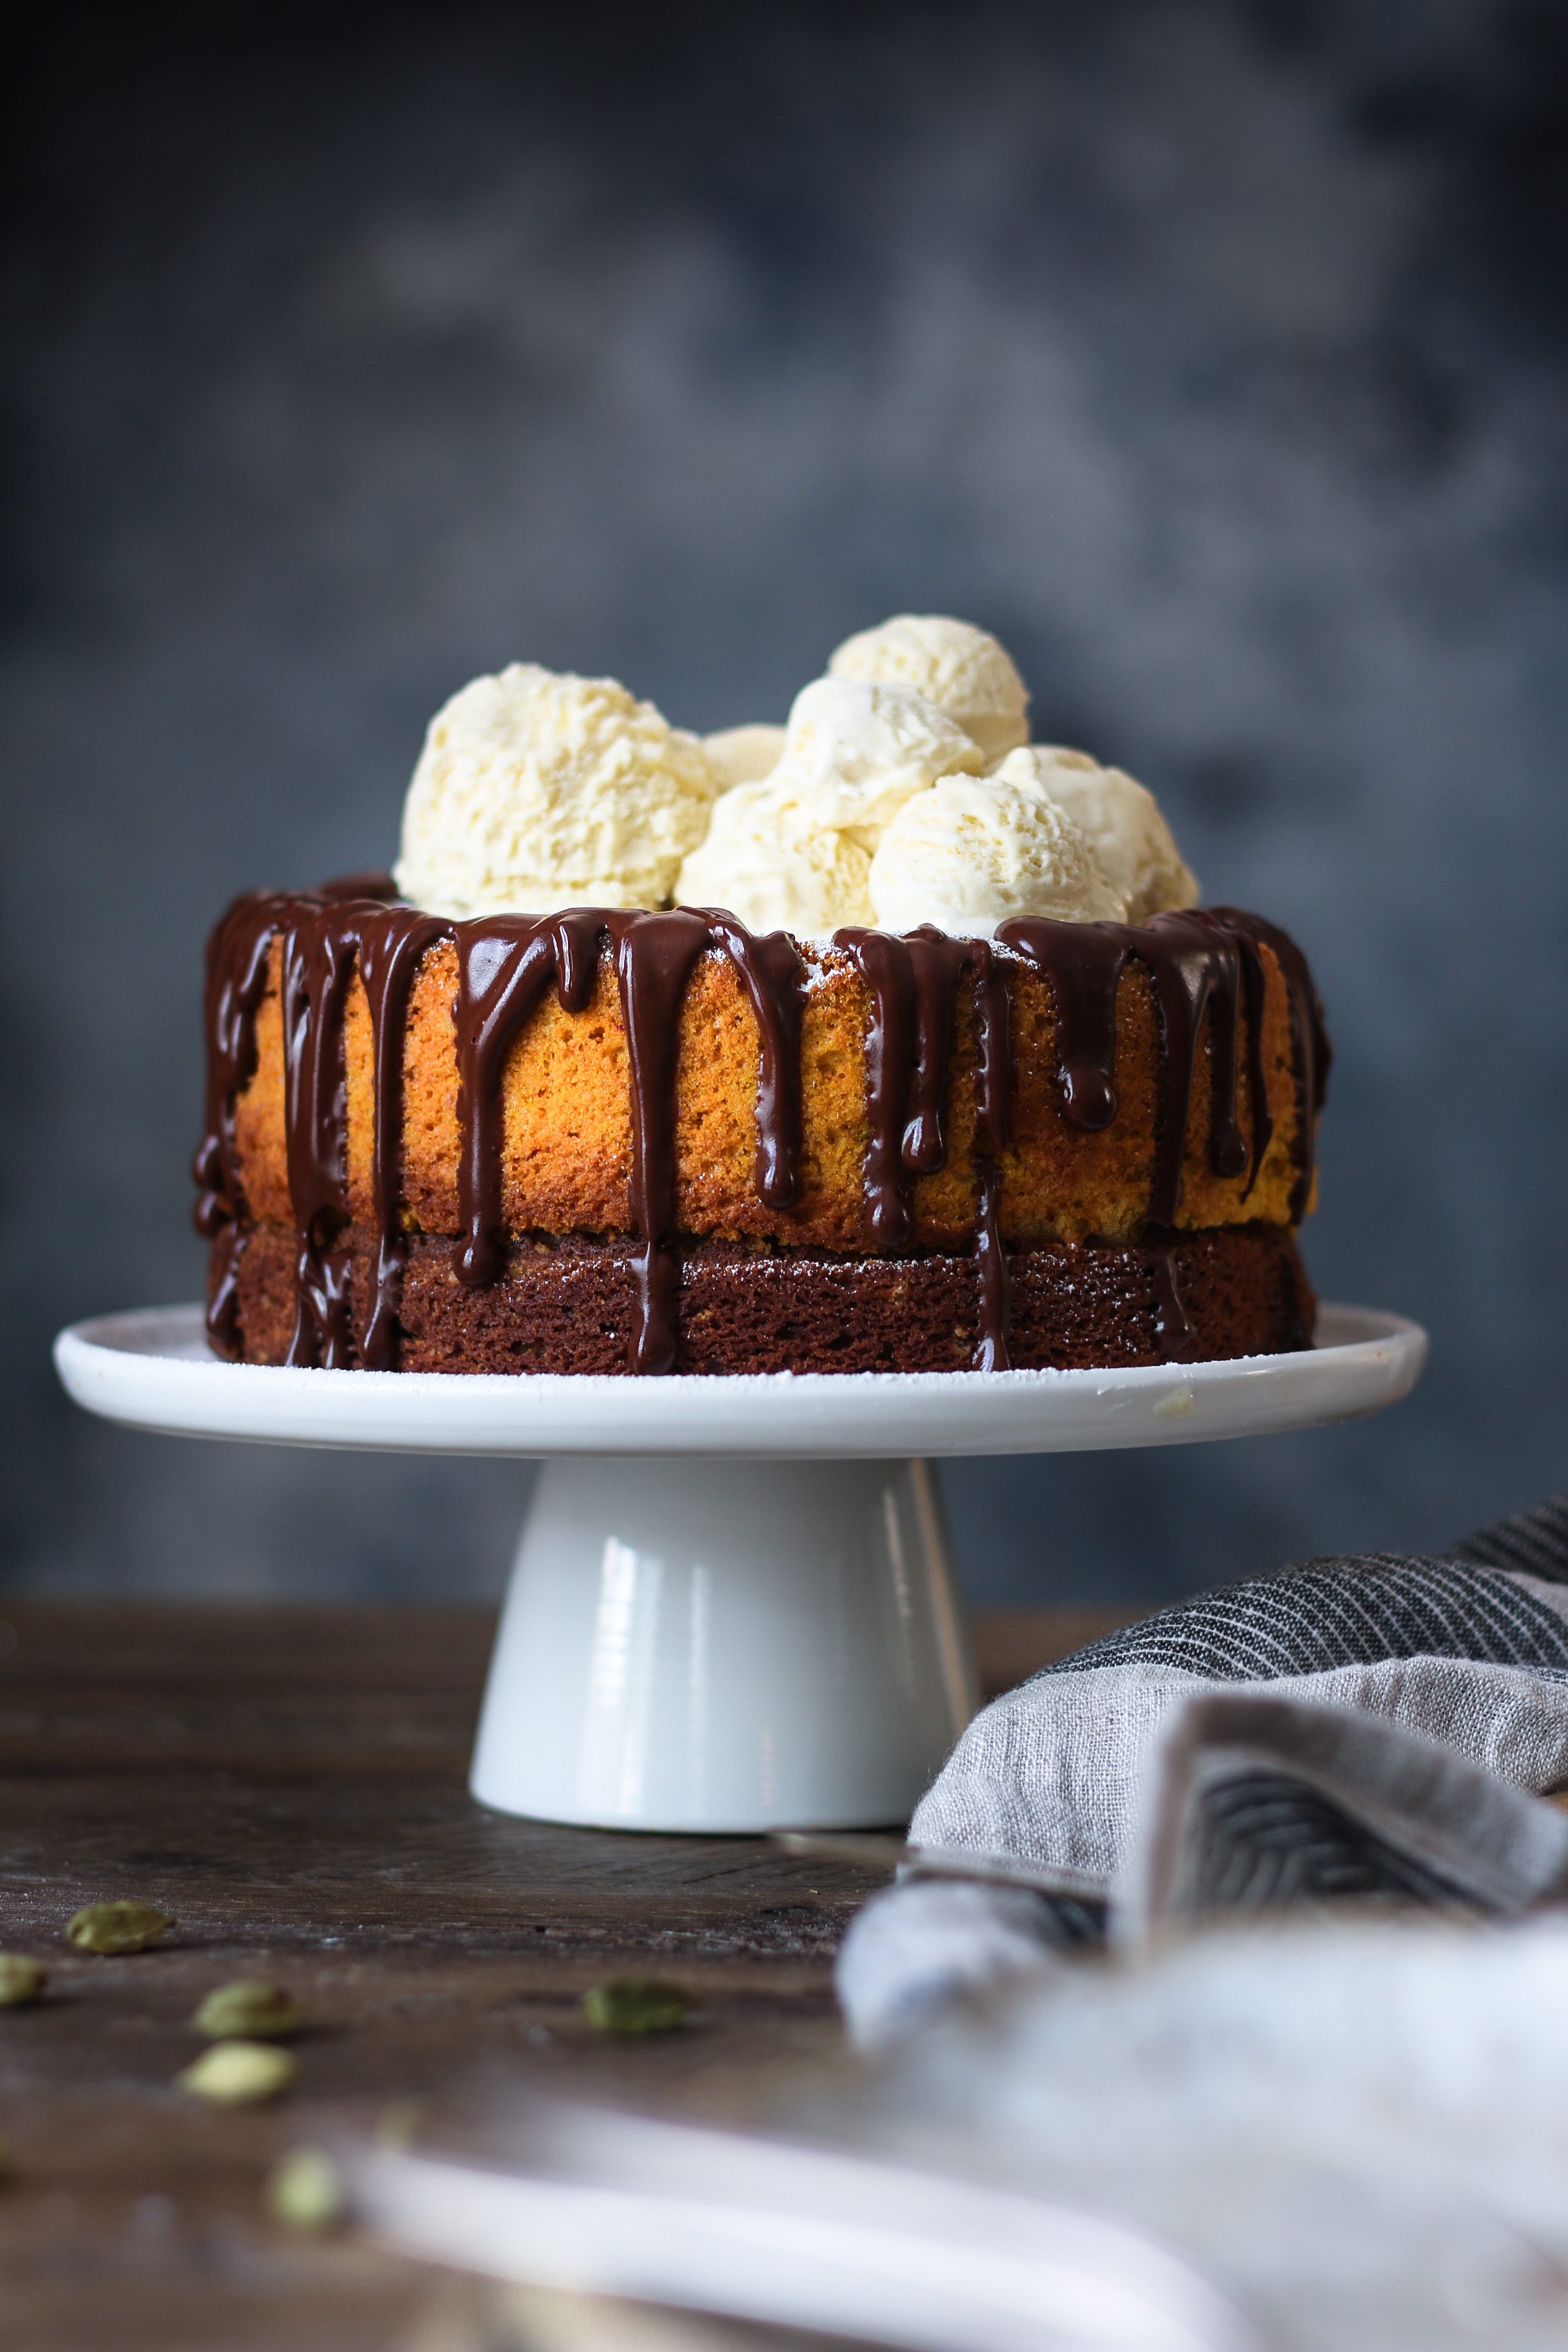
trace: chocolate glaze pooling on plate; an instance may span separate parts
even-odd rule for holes
[[[216,1245],[208,1331],[219,1353],[238,1352],[236,1287],[246,1216],[235,1138],[236,1104],[257,1067],[256,1019],[269,981],[271,940],[279,938],[288,1170],[296,1234],[296,1316],[289,1362],[333,1368],[349,1362],[348,1257],[333,1244],[349,1220],[344,1018],[356,968],[369,1001],[374,1043],[373,1187],[380,1250],[363,1362],[373,1370],[396,1364],[399,1293],[407,1249],[401,1216],[404,1033],[413,981],[426,952],[446,938],[456,943],[461,1237],[453,1249],[453,1272],[469,1288],[494,1283],[508,1262],[503,1208],[504,1068],[512,1045],[552,983],[567,1013],[586,1007],[606,947],[616,980],[631,1074],[631,1212],[641,1246],[630,1370],[648,1375],[674,1370],[680,1263],[676,1252],[675,1082],[679,1003],[697,961],[716,951],[734,966],[759,1026],[756,1190],[770,1208],[785,1209],[797,1198],[803,1129],[801,1032],[807,969],[787,933],[754,935],[722,909],[575,909],[544,917],[497,916],[452,924],[391,901],[389,877],[357,875],[310,894],[253,894],[237,901],[216,926],[208,948],[206,1132],[195,1160],[198,1229]],[[1157,916],[1142,927],[1022,919],[1002,925],[995,940],[952,939],[928,926],[904,936],[846,929],[832,942],[860,975],[870,1001],[867,1045],[868,1139],[863,1166],[868,1243],[881,1254],[906,1249],[913,1234],[912,1181],[945,1165],[960,991],[973,985],[975,1025],[976,1369],[1007,1368],[1010,1284],[999,1206],[1012,1079],[1010,963],[1023,960],[1041,971],[1055,998],[1058,1072],[1068,1118],[1092,1132],[1116,1118],[1116,990],[1133,959],[1152,972],[1159,1021],[1157,1139],[1149,1208],[1162,1356],[1180,1360],[1192,1342],[1170,1252],[1196,1058],[1206,1033],[1211,1073],[1210,1160],[1217,1174],[1255,1181],[1273,1133],[1262,1059],[1263,944],[1276,956],[1287,990],[1298,1102],[1295,1221],[1310,1196],[1313,1129],[1330,1061],[1321,1009],[1303,957],[1286,935],[1251,914],[1224,909]],[[1240,1129],[1238,1069],[1242,1015],[1246,1013],[1251,1135]]]

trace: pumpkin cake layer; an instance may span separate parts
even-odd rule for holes
[[[847,955],[805,945],[806,984],[801,1034],[803,1138],[797,1198],[786,1208],[769,1207],[756,1189],[759,1027],[733,964],[712,951],[699,959],[680,1003],[675,1075],[675,1230],[689,1235],[862,1255],[868,1245],[865,1192],[870,992]],[[1115,994],[1117,1117],[1098,1132],[1068,1118],[1058,1067],[1057,1010],[1048,981],[1020,959],[1005,958],[1013,1066],[1008,1139],[1000,1154],[1000,1234],[1014,1250],[1059,1241],[1132,1239],[1148,1223],[1159,1126],[1160,1016],[1150,971],[1130,961]],[[586,1009],[571,1013],[548,992],[512,1046],[502,1071],[501,1212],[506,1234],[633,1234],[631,1090],[626,1037],[613,961],[605,954]],[[1273,1130],[1258,1173],[1217,1174],[1211,1162],[1213,1011],[1204,1016],[1187,1114],[1175,1228],[1194,1231],[1257,1222],[1290,1226],[1304,1144],[1289,996],[1274,950],[1265,942],[1261,1063]],[[458,982],[456,949],[444,940],[426,953],[413,983],[404,1037],[401,1215],[411,1234],[458,1235],[459,1083],[453,1012]],[[251,1221],[291,1223],[279,942],[275,938],[256,1023],[256,1067],[234,1111],[237,1172]],[[911,1180],[912,1247],[931,1251],[968,1247],[978,1227],[975,982],[960,986],[949,1077],[945,1165]],[[374,1043],[366,994],[356,971],[348,987],[344,1018],[347,1197],[355,1222],[373,1223]],[[1253,1119],[1248,1016],[1243,1012],[1237,1086],[1239,1126],[1249,1134]]]
[[[1289,1231],[1256,1222],[1173,1235],[1163,1242],[1048,1244],[1011,1257],[1011,1362],[1022,1370],[1146,1364],[1288,1351],[1309,1343],[1315,1305]],[[971,1366],[978,1340],[974,1261],[951,1254],[876,1257],[741,1249],[710,1241],[679,1248],[676,1371],[692,1373],[955,1370]],[[511,1245],[500,1278],[477,1291],[458,1281],[448,1242],[422,1234],[412,1239],[401,1294],[400,1369],[443,1372],[626,1373],[637,1307],[637,1253],[626,1241],[529,1239]],[[296,1322],[296,1243],[292,1228],[268,1223],[244,1235],[234,1270],[239,1352],[248,1362],[287,1361]],[[340,1235],[334,1269],[347,1289],[350,1364],[358,1364],[376,1293],[377,1234],[355,1224]]]

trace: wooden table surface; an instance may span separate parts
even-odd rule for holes
[[[699,2074],[831,2062],[841,2042],[831,1991],[831,1958],[850,1915],[884,1879],[876,1869],[786,1853],[762,1839],[640,1836],[562,1829],[484,1812],[467,1797],[464,1779],[493,1620],[489,1611],[0,1601],[0,1948],[34,1954],[51,1969],[44,2001],[0,2013],[0,2128],[11,2175],[0,2190],[0,2345],[31,2352],[64,2346],[484,2352],[586,2341],[580,2312],[447,2278],[346,2233],[301,2238],[268,2218],[263,2184],[279,2152],[344,2125],[371,2128],[395,2102],[454,2100],[526,2071],[642,2095]],[[306,2005],[296,2090],[268,2108],[216,2111],[174,2086],[201,2046],[188,2019],[213,1985],[257,1975],[287,1983]],[[636,1970],[677,1978],[696,2003],[688,2026],[660,2042],[606,2043],[582,2021],[580,1994],[605,1974]],[[986,1687],[1003,1688],[1120,1617],[1016,1615],[979,1619],[975,1643]],[[77,1954],[61,1935],[79,1905],[128,1895],[158,1904],[178,1925],[154,1950],[112,1960]]]

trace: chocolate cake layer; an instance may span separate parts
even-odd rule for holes
[[[1011,1360],[1018,1369],[1079,1368],[1220,1359],[1308,1347],[1316,1306],[1289,1231],[1260,1222],[1128,1242],[1049,1244],[1009,1257]],[[973,1364],[980,1323],[976,1260],[967,1254],[849,1258],[821,1254],[754,1251],[710,1242],[675,1249],[677,1373],[961,1370]],[[411,1236],[395,1343],[396,1369],[451,1372],[628,1373],[637,1308],[637,1247],[633,1240],[541,1240],[512,1244],[498,1279],[478,1289],[458,1280],[449,1239]],[[214,1281],[232,1276],[237,1353],[244,1360],[278,1364],[288,1360],[296,1331],[298,1244],[290,1228],[262,1223],[214,1251]],[[377,1294],[378,1235],[353,1224],[342,1234],[325,1271],[346,1300],[349,1363],[358,1366]]]

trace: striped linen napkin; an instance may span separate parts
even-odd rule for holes
[[[1439,1557],[1363,1554],[1325,1559],[1206,1593],[1094,1642],[993,1703],[973,1722],[913,1817],[910,1843],[929,1852],[858,1916],[838,1958],[838,1990],[853,2036],[865,2047],[894,2039],[966,1997],[1085,1944],[1144,1942],[1168,1922],[1339,1901],[1449,1906],[1506,1915],[1568,1897],[1568,1814],[1536,1800],[1568,1782],[1568,1493],[1477,1533]],[[963,1876],[963,1854],[1012,1865],[1017,1884]]]

